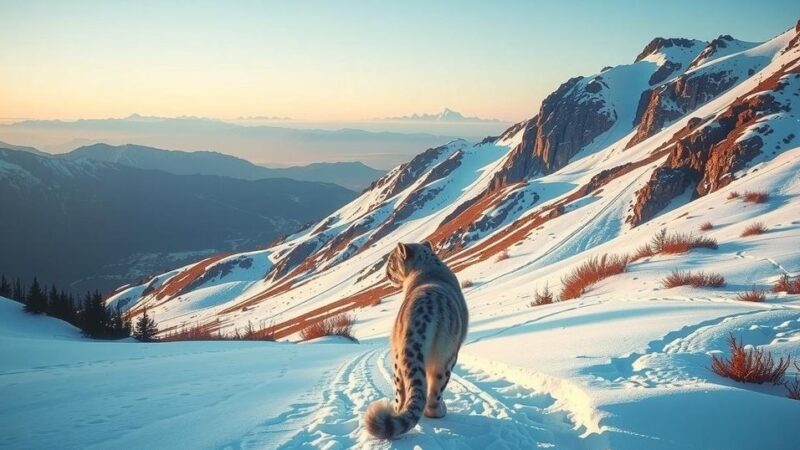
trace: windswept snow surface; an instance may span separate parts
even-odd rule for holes
[[[208,258],[117,291],[108,302],[138,314],[146,306],[164,330],[201,324],[229,333],[251,322],[285,324],[282,340],[297,341],[296,325],[348,307],[357,319],[353,330],[360,344],[324,339],[309,343],[201,342],[150,344],[86,341],[72,329],[49,318],[24,316],[17,304],[0,303],[0,446],[91,448],[333,448],[796,449],[800,402],[787,398],[784,386],[740,384],[710,372],[711,354],[727,354],[726,340],[731,334],[747,344],[800,362],[800,295],[768,292],[765,303],[738,302],[737,294],[753,287],[768,290],[781,275],[800,276],[800,95],[797,82],[798,30],[793,29],[762,45],[737,44],[690,69],[694,72],[715,70],[737,75],[736,84],[630,148],[636,99],[624,86],[641,90],[663,55],[689,64],[703,48],[673,49],[648,60],[602,72],[608,86],[599,92],[619,120],[558,170],[492,186],[496,175],[520,160],[525,122],[502,137],[473,145],[461,140],[428,151],[390,172],[353,202],[324,220],[262,251]],[[451,223],[456,227],[446,233],[460,236],[454,246],[441,248],[460,279],[471,283],[464,291],[470,310],[470,331],[445,397],[449,412],[443,420],[425,419],[407,435],[393,442],[378,442],[366,436],[361,418],[370,402],[392,396],[387,337],[402,299],[383,290],[385,257],[399,242],[422,241]],[[711,127],[738,100],[754,94],[760,83],[786,71],[785,86],[773,92],[782,112],[757,117],[756,126],[740,130],[747,139],[758,134],[764,143],[759,155],[736,168],[729,184],[695,199],[687,189],[649,221],[633,228],[625,221],[641,190],[667,156],[659,150],[693,127]],[[704,221],[713,225],[704,235],[716,239],[720,247],[637,259],[622,273],[588,288],[578,299],[531,307],[535,292],[547,286],[558,295],[564,276],[589,258],[607,254],[632,254],[660,230],[698,234]],[[719,273],[727,282],[721,288],[663,288],[662,279],[675,269]],[[770,194],[766,203],[747,203],[730,192],[762,191]],[[744,227],[762,221],[768,232],[742,238]],[[579,192],[600,174],[613,174],[599,187]],[[507,257],[480,251],[501,246]],[[799,376],[791,365],[786,380]]]

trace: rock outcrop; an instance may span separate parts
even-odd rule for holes
[[[734,179],[734,174],[760,153],[764,142],[761,135],[769,133],[769,126],[758,126],[757,119],[769,115],[789,111],[788,106],[778,99],[783,95],[800,95],[797,91],[800,84],[800,69],[796,63],[794,68],[779,72],[759,84],[750,94],[739,98],[711,121],[685,135],[679,131],[674,139],[673,149],[663,164],[655,170],[646,185],[638,191],[632,214],[626,218],[633,227],[650,220],[672,200],[690,187],[694,198],[705,195],[727,185]],[[790,89],[796,92],[783,92]],[[688,124],[687,130],[694,125]],[[753,133],[745,135],[748,130]]]

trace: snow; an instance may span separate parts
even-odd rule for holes
[[[377,306],[354,310],[357,344],[337,337],[299,344],[295,335],[282,342],[197,342],[149,344],[87,341],[75,329],[52,319],[24,315],[16,304],[0,300],[0,393],[3,397],[0,447],[37,447],[424,448],[566,448],[570,449],[749,448],[795,448],[790,433],[800,418],[800,403],[786,398],[783,386],[739,384],[709,371],[711,354],[727,352],[725,340],[731,333],[746,343],[782,356],[800,357],[800,296],[769,292],[764,304],[736,301],[736,294],[755,286],[766,289],[782,275],[800,276],[800,135],[796,74],[776,97],[789,111],[762,117],[739,138],[762,137],[764,152],[740,171],[729,185],[696,200],[688,189],[648,222],[633,229],[624,221],[638,192],[661,161],[639,166],[565,206],[567,212],[542,224],[508,248],[509,258],[480,260],[466,250],[451,256],[450,264],[470,261],[456,276],[473,284],[464,290],[470,309],[470,331],[445,398],[450,413],[442,420],[425,419],[405,437],[391,443],[376,442],[366,435],[359,419],[370,402],[392,396],[387,337],[401,300],[397,294],[382,298]],[[164,327],[213,322],[225,329],[284,322],[362,291],[385,279],[381,262],[398,241],[420,241],[432,235],[456,209],[482,195],[522,139],[522,129],[503,140],[477,145],[457,140],[438,149],[401,192],[393,192],[402,170],[389,171],[379,188],[372,189],[312,227],[267,250],[228,256],[206,269],[207,279],[180,295],[158,301],[150,295],[142,299]],[[634,146],[624,149],[635,131],[632,122],[640,96],[660,63],[680,62],[684,71],[706,44],[696,40],[692,48],[669,47],[638,62],[603,71],[603,89],[583,100],[600,102],[617,121],[560,170],[507,187],[481,217],[495,217],[509,207],[513,211],[490,229],[472,233],[473,245],[488,242],[514,227],[516,222],[556,204],[602,171],[643,160],[685,127],[691,116],[712,120],[795,57],[798,51],[781,52],[794,34],[791,30],[764,44],[736,43],[690,70],[689,75],[714,71],[737,77],[737,85]],[[625,272],[592,286],[579,299],[531,308],[534,292],[546,285],[557,294],[563,277],[586,259],[605,254],[630,254],[659,231],[697,233],[706,220],[714,226],[703,234],[717,240],[720,248],[695,250],[682,255],[658,255],[632,262]],[[314,265],[263,301],[239,306],[282,282],[265,276],[291,249],[301,245],[314,246]],[[661,280],[675,269],[720,273],[728,283],[722,288],[663,288]],[[121,290],[108,303],[130,308],[149,283],[156,288],[192,268],[191,264]],[[730,191],[768,191],[771,200],[761,205],[727,198]],[[458,167],[445,177],[429,181],[428,176],[452,158],[460,158]],[[424,198],[410,214],[392,223],[396,208],[413,199]],[[213,268],[245,257],[253,262],[213,277]],[[768,233],[744,238],[739,234],[756,220],[765,223]],[[358,229],[358,235],[334,252],[331,242],[338,234]],[[35,434],[20,432],[34,422],[39,429]],[[374,240],[384,225],[390,232]],[[373,266],[379,270],[358,281]]]

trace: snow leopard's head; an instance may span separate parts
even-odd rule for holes
[[[426,241],[423,243],[398,243],[389,256],[386,268],[387,277],[395,286],[401,286],[406,278],[413,272],[419,272],[442,264],[436,255],[430,242]]]

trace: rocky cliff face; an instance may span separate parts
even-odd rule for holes
[[[736,40],[729,35],[722,35],[706,44],[698,54],[687,64],[667,62],[654,73],[650,80],[652,87],[641,94],[634,122],[636,132],[625,147],[629,148],[652,136],[666,126],[735,86],[762,68],[769,61],[756,57],[751,57],[743,53],[734,57],[730,60],[719,60],[725,56],[751,48],[756,44]]]
[[[612,111],[608,110],[602,92],[606,87],[601,74],[588,82],[582,83],[583,78],[574,78],[563,84],[543,102],[538,117],[535,136],[534,153],[543,161],[543,173],[551,173],[565,166],[574,155],[583,147],[591,143],[593,139],[609,129],[616,119]]]
[[[653,89],[646,91],[642,94],[634,123],[637,124],[636,133],[626,146],[628,148],[641,142],[658,132],[666,125],[726,91],[736,83],[739,78],[724,71],[690,76],[683,75],[673,81]]]
[[[655,170],[647,184],[638,192],[632,214],[626,219],[633,227],[651,219],[676,197],[684,192],[687,188],[692,189],[692,198],[705,195],[727,185],[734,179],[735,173],[743,168],[745,164],[762,153],[766,137],[774,132],[772,125],[759,123],[764,118],[776,114],[785,114],[797,125],[795,113],[788,98],[800,96],[800,57],[761,83],[747,95],[740,97],[721,113],[689,133],[677,133],[672,144],[673,149],[662,165]],[[795,136],[791,133],[782,138],[787,145]]]
[[[696,41],[684,38],[668,38],[656,37],[648,44],[647,44],[640,54],[636,57],[635,61],[638,62],[643,60],[647,57],[661,50],[674,47],[691,48],[694,46]]]

